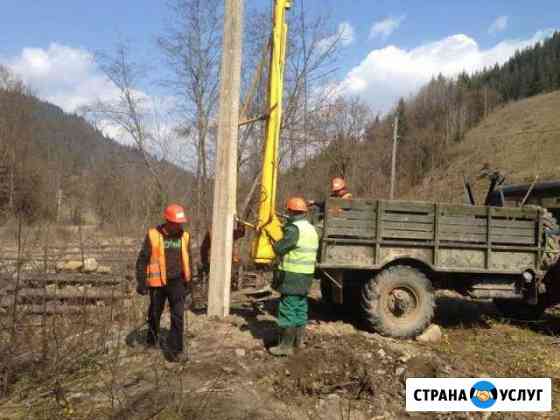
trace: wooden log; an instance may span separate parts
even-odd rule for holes
[[[26,288],[18,291],[17,296],[17,304],[32,301],[42,300],[44,299],[48,301],[59,300],[86,301],[109,300],[119,300],[127,298],[128,294],[120,292],[108,290],[101,291],[97,289],[93,289],[81,291],[57,290],[54,292],[46,291],[43,289],[38,289]],[[0,302],[0,306],[4,307],[14,305],[15,295],[8,295],[1,298]]]
[[[50,273],[46,274],[28,273],[21,273],[20,281],[27,283],[28,282],[41,285],[48,284],[73,285],[81,285],[88,284],[96,286],[106,286],[117,285],[128,282],[124,277],[112,277],[109,275],[92,275],[94,274],[85,275],[74,273]],[[0,277],[0,281],[9,282],[13,282],[12,276],[2,275]]]
[[[48,315],[63,314],[81,314],[102,308],[106,308],[109,306],[83,305],[74,305],[60,304],[51,302],[46,305],[32,304],[25,305],[25,304],[18,305],[18,314],[35,315],[40,315],[44,314]]]

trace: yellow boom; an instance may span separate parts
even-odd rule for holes
[[[252,254],[254,262],[260,264],[270,264],[275,260],[275,255],[270,238],[277,240],[282,237],[282,224],[276,214],[276,201],[279,159],[279,141],[282,118],[282,108],[284,77],[284,68],[286,52],[287,34],[286,12],[291,6],[291,0],[275,0],[271,55],[270,61],[268,95],[268,104],[269,114],[266,126],[266,135],[263,162],[260,201],[257,228],[257,236],[253,244]]]

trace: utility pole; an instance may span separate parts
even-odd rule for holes
[[[393,200],[394,198],[395,185],[396,171],[396,156],[397,152],[398,132],[399,118],[397,113],[394,122],[393,140],[392,159],[391,178],[390,195],[390,199]]]
[[[236,210],[237,170],[237,156],[240,92],[240,82],[242,43],[243,13],[243,0],[225,0],[224,33],[221,73],[216,168],[215,170],[210,269],[208,299],[208,316],[225,317],[229,315],[231,273],[234,221]]]

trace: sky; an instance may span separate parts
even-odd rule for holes
[[[359,96],[370,105],[374,112],[387,112],[400,97],[411,95],[438,73],[453,76],[464,70],[471,72],[505,61],[518,49],[530,46],[544,39],[560,26],[560,0],[519,1],[503,0],[471,0],[467,1],[419,0],[303,0],[307,15],[327,13],[341,36],[341,55],[334,81],[343,94]],[[27,83],[38,96],[62,107],[65,111],[73,112],[83,105],[115,94],[114,88],[103,76],[93,59],[93,52],[111,50],[119,40],[130,40],[140,52],[138,59],[156,69],[161,65],[155,44],[155,37],[162,32],[169,17],[166,0],[98,0],[94,2],[79,0],[3,0],[0,10],[0,61]],[[265,8],[270,6],[270,0],[245,0],[246,8]],[[161,94],[152,87],[145,86],[145,94],[155,96]],[[301,0],[294,0],[294,7],[301,7]]]

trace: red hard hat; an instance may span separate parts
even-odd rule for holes
[[[175,204],[171,204],[166,207],[164,214],[164,219],[169,222],[176,223],[186,223],[187,221],[184,208],[182,206]]]
[[[343,177],[334,177],[331,181],[331,190],[332,192],[336,192],[346,188],[346,183]]]
[[[304,199],[300,197],[291,197],[287,202],[287,206],[285,207],[289,210],[303,212],[307,212],[308,210],[307,205]]]

